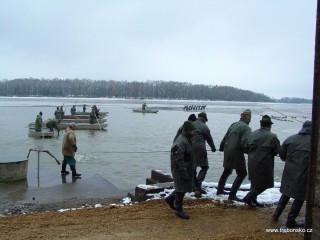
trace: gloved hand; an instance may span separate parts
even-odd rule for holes
[[[76,145],[73,145],[74,151],[77,152],[77,148],[78,149]]]
[[[184,174],[181,174],[181,179],[184,181],[189,181],[190,180],[190,176],[186,173],[182,173]]]

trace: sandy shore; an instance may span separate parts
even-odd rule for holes
[[[185,202],[185,211],[192,217],[188,220],[183,220],[178,218],[174,215],[174,211],[170,209],[163,199],[158,200],[153,200],[129,206],[118,207],[111,205],[105,207],[62,212],[41,212],[23,215],[15,215],[0,218],[0,239],[113,239],[235,239],[303,239],[303,233],[271,233],[266,229],[274,229],[278,230],[285,225],[285,221],[287,214],[286,210],[277,223],[270,220],[275,207],[267,208],[251,209],[246,206],[237,206],[228,201],[222,202],[210,199],[187,199]]]

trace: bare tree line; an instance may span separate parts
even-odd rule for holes
[[[0,96],[16,96],[61,97],[99,97],[134,98],[177,99],[200,100],[242,101],[255,102],[273,102],[275,100],[263,94],[227,86],[214,86],[198,84],[192,84],[184,82],[164,81],[148,81],[144,82],[134,81],[95,80],[83,79],[48,79],[20,78],[22,79],[6,80],[0,81]]]

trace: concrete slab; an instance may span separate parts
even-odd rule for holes
[[[31,203],[44,204],[60,202],[67,200],[78,199],[109,198],[115,198],[127,195],[128,191],[119,189],[109,181],[97,174],[84,174],[81,179],[73,179],[71,175],[61,176],[59,171],[46,171],[42,170],[39,174],[39,179],[37,172],[29,172],[27,179],[14,182],[4,182],[0,183],[0,203]]]

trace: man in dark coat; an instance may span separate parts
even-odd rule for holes
[[[190,121],[185,121],[183,125],[183,132],[177,138],[173,143],[171,150],[171,170],[175,186],[175,189],[165,200],[169,205],[175,211],[175,215],[183,219],[187,219],[190,217],[182,210],[183,204],[183,199],[186,192],[192,192],[194,188],[194,175],[192,145],[191,139],[194,133],[194,124]]]
[[[61,110],[60,112],[59,108],[58,106],[54,113],[55,119],[57,119],[59,122],[62,118],[61,117]]]
[[[306,198],[307,191],[308,171],[310,153],[311,137],[311,129],[312,125],[311,121],[305,121],[302,128],[299,133],[291,136],[286,139],[281,146],[280,153],[280,157],[285,163],[284,170],[282,176],[281,186],[280,191],[282,194],[278,203],[278,205],[272,217],[273,220],[278,220],[281,214],[284,209],[290,198],[294,199],[287,219],[286,226],[291,227],[303,226],[305,224],[294,221],[298,215]]]
[[[217,189],[217,195],[222,194],[228,194],[228,193],[224,191],[224,187],[228,178],[232,173],[233,169],[236,169],[237,176],[233,183],[232,187],[229,194],[229,201],[230,200],[243,201],[237,197],[236,194],[244,179],[247,175],[246,165],[244,153],[248,153],[248,139],[251,133],[251,129],[249,126],[251,119],[251,111],[248,109],[241,113],[240,121],[231,124],[220,145],[219,151],[224,151],[224,162],[223,164],[224,170],[220,178]]]
[[[181,126],[178,130],[176,134],[176,136],[175,136],[173,141],[175,141],[178,136],[183,132],[183,126]],[[197,120],[197,118],[195,114],[191,114],[190,116],[189,114],[188,121],[192,121],[193,122]]]
[[[35,131],[40,132],[41,132],[42,128],[43,121],[42,119],[42,115],[43,115],[41,111],[36,117],[35,124]]]
[[[204,181],[207,172],[209,168],[207,153],[206,146],[206,141],[210,147],[212,152],[215,152],[216,150],[210,131],[206,124],[208,120],[207,115],[204,111],[198,114],[198,119],[193,123],[195,127],[194,135],[192,139],[192,143],[194,156],[195,170],[196,175],[196,167],[200,167],[201,169],[196,177],[195,189],[195,193],[198,198],[202,194],[206,194],[206,191],[202,189],[202,182]]]
[[[70,110],[71,114],[71,115],[75,115],[76,111],[76,107],[74,104]]]
[[[47,120],[45,124],[47,128],[49,128],[51,132],[53,132],[55,128],[57,131],[59,136],[59,129],[58,127],[59,121],[55,119],[51,119]]]
[[[258,206],[259,207],[263,207],[263,205],[257,202],[257,196],[266,190],[266,189],[274,187],[274,157],[279,154],[280,148],[280,143],[276,135],[270,131],[273,123],[268,115],[264,115],[260,121],[260,128],[252,133],[250,138],[248,142],[249,146],[248,159],[248,166],[249,178],[251,181],[251,188],[249,193],[243,198],[243,202],[247,204],[252,207]]]

